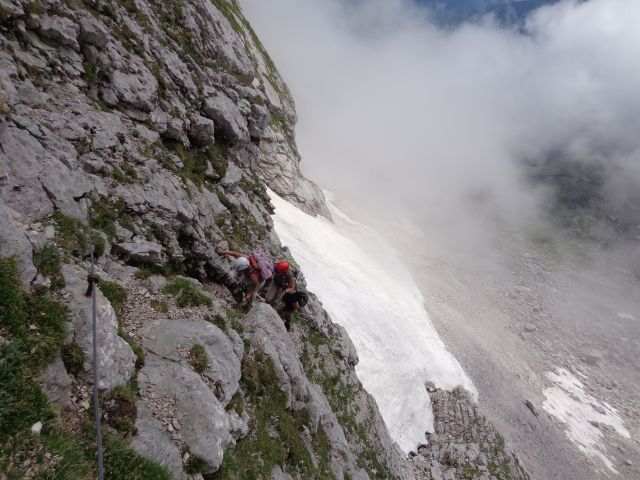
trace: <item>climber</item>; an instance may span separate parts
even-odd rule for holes
[[[287,331],[290,331],[291,321],[294,315],[308,303],[309,298],[307,293],[303,276],[300,270],[296,270],[292,275],[294,278],[294,289],[291,291],[287,290],[282,297],[283,307],[278,310],[279,315],[283,318]]]
[[[232,264],[232,268],[239,276],[243,283],[248,284],[249,288],[244,297],[248,304],[252,305],[256,297],[258,291],[272,275],[271,265],[264,252],[259,250],[249,255],[217,247],[214,252],[223,255],[228,255],[235,258]]]
[[[296,288],[295,278],[291,270],[289,262],[285,261],[280,261],[275,263],[273,267],[274,273],[267,288],[267,291],[265,295],[265,301],[275,308],[279,302],[286,293],[294,293]]]

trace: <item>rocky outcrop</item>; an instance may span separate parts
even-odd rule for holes
[[[417,477],[435,480],[444,480],[462,478],[473,480],[492,480],[496,478],[505,478],[528,480],[529,476],[520,464],[517,455],[508,449],[504,439],[487,419],[479,413],[477,406],[469,393],[459,387],[450,392],[429,388],[433,407],[435,431],[426,435],[427,442],[409,456]]]
[[[111,304],[98,288],[96,292],[96,323],[97,327],[99,368],[98,383],[99,388],[108,390],[118,385],[125,384],[131,377],[134,371],[135,361],[135,356],[131,348],[118,334],[118,323],[115,312]],[[84,352],[84,377],[89,381],[91,377],[93,342],[92,330],[93,320],[93,311],[92,304],[86,296],[87,286],[86,271],[70,265],[63,265],[62,272],[66,284],[65,289],[68,295],[67,302],[71,319],[71,329],[68,340],[77,343]]]

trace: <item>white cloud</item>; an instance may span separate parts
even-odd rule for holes
[[[468,198],[511,220],[534,216],[539,196],[521,183],[521,159],[542,157],[558,149],[576,158],[614,163],[628,184],[638,186],[638,153],[640,149],[640,29],[640,2],[629,0],[566,1],[540,9],[528,18],[524,31],[499,27],[489,19],[447,30],[432,25],[426,12],[408,0],[242,0],[244,9],[292,89],[299,113],[298,141],[303,157],[303,169],[315,180],[346,198],[376,200],[395,205],[410,204],[423,214],[448,218],[468,211]]]

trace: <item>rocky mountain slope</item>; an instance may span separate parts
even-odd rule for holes
[[[290,256],[272,229],[272,209],[265,186],[309,213],[329,216],[320,189],[301,175],[293,131],[296,119],[292,96],[234,0],[19,1],[0,0],[0,413],[0,478],[94,478],[96,471],[91,412],[91,307],[86,295],[89,244],[94,244],[100,281],[97,295],[99,378],[105,435],[105,478],[185,479],[190,478],[340,478],[439,478],[429,471],[423,477],[393,442],[373,400],[354,375],[358,356],[343,327],[333,324],[314,296],[289,333],[273,308],[260,302],[250,310],[237,305],[238,286],[226,261],[214,252],[215,245],[246,251],[260,246],[277,259]],[[463,478],[489,478],[490,469]]]

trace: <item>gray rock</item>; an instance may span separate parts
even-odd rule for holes
[[[189,137],[193,143],[199,146],[205,146],[215,143],[214,133],[215,135],[214,122],[208,118],[199,115],[191,118],[191,123],[189,133]]]
[[[54,16],[49,17],[45,16],[39,21],[39,32],[42,36],[60,44],[71,48],[79,52],[80,47],[77,39],[79,30],[77,25],[70,19],[66,17]]]
[[[50,402],[60,407],[66,406],[70,404],[71,388],[72,381],[67,372],[60,356],[57,356],[46,368],[40,375],[39,379],[46,394]]]
[[[248,126],[246,120],[235,103],[223,93],[218,93],[206,99],[202,105],[202,109],[206,116],[215,122],[215,127],[227,141],[232,145],[242,141],[247,141],[249,138]]]
[[[534,405],[530,400],[526,400],[525,402],[525,406],[529,409],[534,416],[538,416],[538,414],[537,410]]]
[[[430,468],[430,472],[432,480],[443,480],[444,477],[439,464],[436,462],[432,462],[432,464]]]
[[[232,190],[240,183],[243,177],[242,170],[233,163],[228,163],[227,170],[225,176],[220,183],[225,188]]]
[[[24,15],[24,11],[21,4],[15,0],[0,0],[0,9],[2,9],[5,18],[3,19],[8,20]]]
[[[158,85],[157,81],[151,72],[143,65],[141,65],[138,72],[134,74],[118,70],[111,73],[111,81],[112,87],[117,97],[123,102],[141,110],[148,112],[152,111],[155,104]]]
[[[28,288],[31,282],[36,276],[37,272],[32,259],[33,252],[31,244],[26,234],[27,226],[21,221],[24,221],[18,213],[0,203],[0,257],[16,257],[20,279],[24,288]]]
[[[282,468],[278,465],[277,465],[272,469],[271,476],[271,480],[293,480],[292,476],[285,472],[283,472]]]
[[[222,330],[207,321],[160,320],[144,329],[144,337],[143,344],[146,349],[162,358],[176,362],[180,362],[185,360],[178,349],[183,348],[188,351],[196,344],[203,346],[208,359],[208,366],[202,375],[215,386],[215,394],[222,406],[226,406],[238,389],[241,374],[240,367],[240,360],[236,355],[232,343]]]
[[[184,145],[189,145],[189,141],[185,129],[184,121],[178,118],[170,118],[166,123],[163,130],[162,135],[167,138],[175,140],[180,142]]]
[[[251,107],[251,113],[249,119],[248,127],[250,136],[259,138],[263,136],[268,125],[271,117],[269,110],[265,107],[254,103]]]
[[[143,397],[168,398],[174,403],[178,421],[181,425],[180,436],[191,453],[203,460],[202,474],[213,473],[220,465],[224,451],[235,444],[234,433],[243,432],[236,424],[238,417],[229,415],[224,409],[224,404],[220,402],[209,385],[205,380],[208,376],[225,381],[228,388],[233,382],[233,378],[240,379],[240,363],[233,350],[230,343],[217,327],[203,321],[194,322],[161,320],[147,327],[142,333],[147,354],[145,365],[139,373],[138,380]],[[197,341],[205,347],[210,364],[204,376],[195,372],[178,350],[179,345],[187,349]],[[222,395],[225,399],[232,392],[222,387]],[[217,370],[224,364],[226,371]],[[220,349],[214,351],[213,345]],[[215,386],[215,380],[211,384]]]
[[[165,277],[158,275],[152,275],[145,282],[151,292],[158,294],[167,283],[167,279]]]
[[[96,304],[98,351],[99,360],[98,383],[99,388],[108,390],[129,380],[134,370],[135,362],[135,356],[130,347],[118,334],[118,324],[116,315],[111,305],[98,288],[96,294]],[[92,324],[93,312],[91,298],[85,296],[87,285],[87,271],[72,265],[66,264],[61,267],[66,285],[65,290],[70,294],[68,298],[68,306],[73,329],[73,338],[83,350],[85,357],[85,371],[90,371],[93,362],[92,355],[93,346],[92,331]]]
[[[602,362],[603,356],[602,352],[595,350],[591,350],[583,353],[580,357],[582,361],[590,365],[595,366],[599,365]]]
[[[444,480],[456,480],[456,469],[452,468],[447,470],[446,470],[443,477]]]
[[[155,418],[145,402],[138,402],[137,409],[137,415],[135,427],[137,432],[132,441],[130,447],[141,455],[165,467],[172,475],[174,479],[182,480],[186,480],[187,476],[183,471],[183,466],[180,452],[161,422]]]
[[[138,237],[134,237],[131,241],[118,243],[114,245],[114,250],[124,255],[127,261],[140,262],[138,263],[163,265],[167,261],[166,256],[163,251],[163,246],[157,243],[148,241]]]
[[[80,33],[79,38],[81,42],[103,49],[107,46],[109,39],[107,31],[104,26],[93,17],[88,15],[82,17],[80,20]]]

